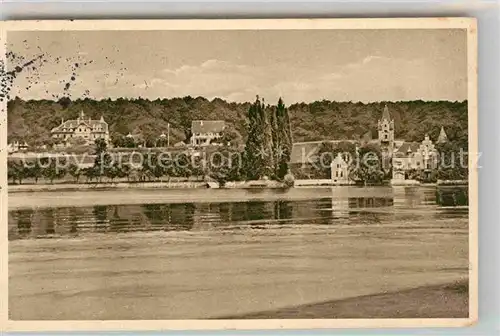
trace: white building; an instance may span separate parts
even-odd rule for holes
[[[330,166],[331,168],[331,178],[334,183],[339,184],[348,184],[350,183],[349,174],[349,164],[342,158],[341,153],[338,153],[334,160],[333,159]]]
[[[225,122],[221,120],[195,120],[197,121],[192,121],[191,130],[192,135],[191,140],[191,146],[205,146],[210,145],[213,141],[218,139],[222,137],[222,133],[225,128]]]
[[[102,138],[108,143],[109,141],[109,128],[107,123],[102,116],[99,120],[93,120],[90,118],[86,118],[82,110],[78,118],[74,120],[61,120],[61,124],[51,130],[52,137],[66,144],[71,143],[72,139],[78,139],[80,138],[84,140],[86,144],[93,144],[97,139]]]
[[[404,142],[395,152],[392,159],[392,183],[395,183],[414,178],[410,175],[411,171],[419,171],[423,173],[425,178],[429,178],[432,171],[437,169],[438,157],[438,153],[432,141],[427,134],[421,143],[415,142]]]

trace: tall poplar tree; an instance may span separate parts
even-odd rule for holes
[[[262,166],[262,158],[260,153],[261,149],[261,139],[262,135],[259,112],[260,104],[258,96],[256,102],[250,106],[248,113],[248,137],[246,143],[244,157],[244,171],[247,180],[255,180],[261,178]]]
[[[261,152],[262,160],[262,176],[260,177],[266,176],[270,178],[274,178],[275,168],[275,164],[273,146],[272,112],[272,111],[269,107],[265,108],[264,104],[260,104],[259,109],[260,121],[262,132]]]
[[[278,158],[276,167],[277,175],[276,173],[278,179],[282,179],[287,173],[291,157],[292,143],[292,139],[290,119],[289,117],[288,110],[285,106],[283,101],[280,96],[276,109],[277,131],[278,144],[276,148]]]

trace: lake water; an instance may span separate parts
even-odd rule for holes
[[[467,194],[464,188],[444,187],[437,189],[433,187],[403,187],[399,188],[373,188],[366,194],[362,188],[351,188],[335,189],[321,188],[317,190],[312,188],[275,191],[267,190],[263,196],[259,190],[211,190],[208,195],[206,190],[198,190],[172,191],[177,198],[168,203],[161,203],[161,198],[151,203],[137,204],[109,204],[86,206],[26,207],[9,211],[9,240],[58,236],[69,237],[94,233],[120,233],[142,231],[190,231],[217,230],[230,232],[247,228],[256,229],[302,226],[322,226],[326,229],[342,226],[393,224],[423,217],[436,220],[457,217],[466,218],[468,212],[466,208],[449,207],[457,205],[462,206],[467,204]],[[207,197],[191,201],[182,202],[183,198],[203,193]],[[82,198],[87,198],[88,191],[73,193]],[[239,197],[242,193],[252,197],[245,201],[239,201]],[[229,199],[233,194],[236,200],[219,202],[218,199]],[[168,194],[170,191],[154,191],[157,195]],[[52,196],[64,198],[56,192],[51,192]],[[118,199],[120,193],[112,191]]]
[[[9,194],[9,311],[10,319],[87,319],[176,319],[207,318],[264,311],[272,309],[453,281],[468,276],[468,214],[466,189],[453,187],[420,187],[329,188],[294,188],[287,190],[151,190],[15,193]]]

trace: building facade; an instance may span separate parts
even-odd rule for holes
[[[99,120],[93,120],[90,118],[86,118],[82,110],[77,119],[73,120],[61,120],[61,124],[51,130],[52,137],[62,143],[69,145],[74,142],[80,141],[84,144],[90,145],[95,143],[96,139],[102,139],[109,143],[109,128],[107,123],[102,116]]]
[[[348,184],[350,183],[349,172],[350,172],[349,167],[349,163],[345,161],[341,154],[342,153],[338,153],[336,157],[332,160],[330,167],[331,167],[331,177],[332,181],[336,184],[342,184],[340,185]]]
[[[426,179],[430,179],[433,171],[437,170],[438,158],[438,152],[429,136],[427,134],[421,143],[415,142],[407,142],[397,149],[392,158],[392,183],[397,183],[406,180],[413,180],[418,177]],[[416,174],[420,173],[423,175],[417,176]]]
[[[196,147],[197,146],[207,146],[211,144],[222,137],[222,134],[225,128],[225,122],[221,120],[198,120],[192,121],[191,128],[191,134],[192,132],[191,141],[191,145]]]
[[[381,118],[377,123],[378,137],[371,139],[371,136],[366,136],[361,140],[331,140],[294,143],[292,148],[291,161],[292,166],[300,167],[309,163],[318,152],[321,145],[326,142],[334,144],[342,142],[349,142],[358,145],[369,144],[380,146],[384,163],[388,163],[383,167],[392,167],[392,172],[386,171],[392,178],[391,183],[395,184],[407,182],[418,178],[429,179],[436,170],[438,161],[438,153],[434,143],[426,133],[422,142],[408,142],[404,140],[395,138],[395,123],[386,104],[383,110]],[[331,178],[333,183],[338,184],[346,184],[350,183],[349,176],[349,163],[348,165],[339,154],[333,161],[331,165]],[[448,139],[445,131],[442,126],[439,135],[435,143],[445,143]]]
[[[13,141],[7,145],[7,150],[8,154],[10,154],[24,151],[28,150],[29,146],[26,142],[22,143],[18,141]]]

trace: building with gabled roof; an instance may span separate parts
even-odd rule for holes
[[[213,141],[218,139],[222,137],[222,133],[226,126],[225,121],[221,120],[194,120],[191,124],[191,134],[192,132],[191,141],[191,146],[205,146],[210,145]]]
[[[384,163],[392,166],[392,182],[397,183],[412,178],[411,174],[414,170],[423,172],[424,177],[430,177],[431,172],[436,169],[438,154],[434,144],[427,134],[421,142],[408,142],[403,139],[395,139],[395,124],[387,105],[385,105],[380,119],[377,124],[378,128],[378,136],[373,140],[369,131],[359,140],[328,140],[293,143],[290,163],[296,168],[300,167],[304,168],[314,162],[323,143],[330,143],[337,144],[343,142],[349,142],[359,146],[366,144],[371,144],[380,146]],[[345,178],[348,177],[348,168],[342,163],[341,158],[337,157],[331,167],[331,178],[336,183],[346,183]],[[436,143],[447,142],[447,137],[443,127],[441,127],[441,131]],[[310,174],[306,168],[305,175]],[[300,175],[304,172],[297,171]]]
[[[438,160],[438,153],[434,144],[426,133],[424,140],[421,143],[417,142],[405,142],[394,152],[392,160],[392,183],[397,183],[408,179],[412,179],[411,172],[414,171],[421,171],[423,174],[423,178],[429,179],[432,171],[436,169]]]
[[[93,120],[90,118],[86,118],[82,110],[77,119],[69,120],[61,119],[61,124],[50,131],[53,138],[67,144],[71,143],[72,139],[83,139],[86,144],[93,144],[99,138],[103,139],[107,142],[109,142],[109,128],[107,123],[102,116],[99,120]]]

